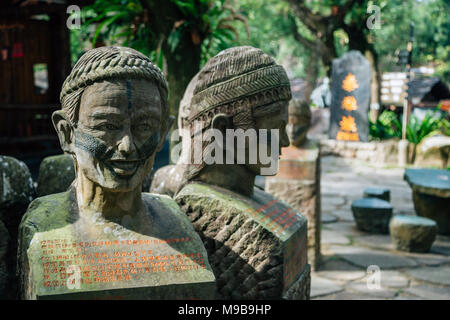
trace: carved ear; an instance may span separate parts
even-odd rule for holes
[[[219,130],[224,136],[226,133],[226,129],[228,129],[232,128],[232,118],[228,115],[222,113],[218,113],[220,114],[215,115],[212,120],[211,123],[211,128]]]
[[[166,128],[165,128],[164,132],[161,132],[160,141],[158,146],[156,150],[156,152],[160,152],[163,147],[165,140],[167,134],[174,123],[175,121],[175,117],[173,116],[169,116],[167,122]]]
[[[65,113],[61,110],[57,110],[52,115],[52,121],[55,128],[57,132],[61,147],[64,152],[71,154],[73,153],[72,148],[74,134],[73,133],[73,129],[70,123],[67,119]]]

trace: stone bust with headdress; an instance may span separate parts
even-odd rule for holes
[[[207,62],[197,75],[197,83],[191,100],[189,116],[184,127],[190,131],[190,162],[185,172],[186,183],[176,194],[175,199],[191,221],[204,242],[217,282],[218,297],[225,299],[306,299],[309,294],[309,267],[306,260],[306,219],[288,205],[281,202],[254,186],[256,177],[267,164],[262,162],[259,148],[268,141],[257,136],[257,145],[252,145],[245,138],[243,144],[232,145],[234,157],[241,151],[248,156],[254,147],[258,155],[255,162],[207,163],[204,159],[208,154],[212,140],[207,137],[209,129],[217,130],[225,138],[227,130],[245,132],[267,130],[279,132],[270,139],[278,139],[277,151],[272,149],[267,153],[278,156],[280,148],[289,144],[286,128],[288,117],[288,103],[291,98],[290,83],[283,67],[275,63],[274,59],[259,49],[247,46],[224,50]],[[229,145],[223,141],[215,153],[226,153]],[[196,139],[202,135],[200,148],[196,148]],[[200,152],[202,161],[198,162]]]
[[[167,83],[161,71],[145,56],[134,49],[123,47],[100,47],[86,52],[75,65],[63,85],[60,98],[62,109],[53,114],[52,119],[63,151],[73,157],[76,174],[76,179],[68,191],[39,198],[32,202],[20,225],[19,255],[21,290],[22,297],[27,299],[46,298],[95,298],[114,297],[146,299],[175,298],[192,298],[208,296],[214,286],[214,278],[208,264],[205,250],[189,222],[174,201],[167,197],[140,192],[142,181],[153,165],[155,154],[161,148],[169,127],[167,98],[168,94]],[[187,260],[183,262],[199,268],[180,271],[169,267],[151,268],[155,258],[185,256]],[[57,265],[65,267],[48,273],[49,266],[43,263],[56,260]],[[173,285],[177,290],[161,289]],[[172,268],[176,266],[178,262],[172,261]]]

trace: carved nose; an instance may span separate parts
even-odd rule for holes
[[[127,132],[129,133],[124,134],[124,135],[120,141],[118,148],[118,150],[120,153],[128,155],[136,151],[135,146],[131,133]]]

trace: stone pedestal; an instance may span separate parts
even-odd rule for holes
[[[399,250],[413,252],[428,252],[430,249],[436,237],[437,229],[436,223],[432,220],[426,218],[414,216],[397,215],[391,219],[389,227],[392,240],[398,251]]]
[[[417,215],[425,217],[433,220],[437,223],[438,229],[438,233],[444,235],[450,235],[450,171],[446,170],[430,169],[406,169],[405,171],[404,178],[409,184],[412,190],[414,206]]]
[[[182,213],[176,203],[168,197],[143,193],[143,199],[148,208],[148,218],[151,222],[144,233],[114,223],[110,226],[92,224],[88,228],[82,223],[85,218],[79,217],[74,207],[74,190],[63,193],[55,194],[37,199],[31,204],[20,226],[19,256],[22,298],[29,299],[214,299],[215,279],[207,258],[205,249],[186,216]]]
[[[209,259],[217,280],[218,299],[308,299],[310,278],[309,269],[307,262],[307,240],[306,219],[287,204],[256,188],[252,198],[245,197],[220,187],[197,183],[190,183],[183,187],[175,199],[189,218],[205,244]]]
[[[37,184],[37,196],[40,197],[51,194],[63,192],[67,191],[75,178],[75,171],[72,156],[63,154],[44,158],[40,166]]]
[[[386,201],[376,198],[364,198],[356,200],[352,203],[351,207],[356,224],[359,229],[366,232],[372,233],[376,233],[387,234],[389,231],[389,222],[392,216],[392,206]]]
[[[320,191],[320,144],[309,141],[301,148],[297,148],[293,146],[283,148],[277,175],[272,177],[266,177],[265,182],[265,191],[290,204],[308,220],[308,256],[309,262],[314,270],[318,268],[320,261],[321,208],[320,207],[321,200]]]

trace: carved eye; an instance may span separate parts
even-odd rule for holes
[[[118,127],[112,124],[108,123],[102,126],[104,130],[105,129],[109,131],[118,130]]]

